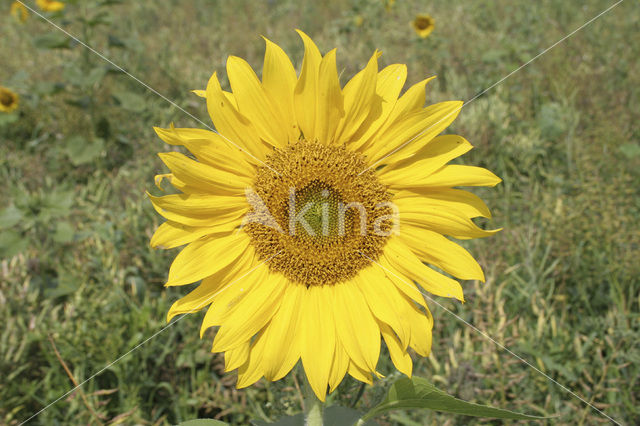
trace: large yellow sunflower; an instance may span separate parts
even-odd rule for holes
[[[202,92],[217,132],[187,128],[155,129],[167,144],[185,146],[194,158],[175,152],[159,154],[172,173],[157,176],[156,182],[166,178],[182,193],[150,198],[156,210],[167,219],[152,236],[151,246],[168,249],[187,244],[172,263],[166,286],[181,286],[203,280],[195,289],[172,305],[167,318],[208,308],[200,331],[219,326],[211,351],[224,352],[226,371],[238,369],[238,388],[249,386],[263,377],[273,381],[284,377],[300,359],[312,389],[324,401],[328,386],[332,392],[347,373],[359,380],[372,384],[383,338],[396,368],[410,377],[413,366],[408,347],[424,357],[430,353],[433,320],[418,285],[434,295],[464,300],[460,283],[428,266],[425,262],[461,279],[484,279],[482,270],[468,252],[444,236],[465,239],[493,235],[473,224],[472,217],[490,217],[489,210],[478,197],[455,186],[495,186],[501,179],[483,168],[446,163],[473,148],[461,135],[439,135],[456,117],[462,102],[444,102],[424,107],[427,79],[414,85],[399,97],[407,75],[406,65],[394,64],[378,70],[378,52],[374,53],[367,65],[342,88],[339,83],[335,48],[323,56],[310,38],[299,31],[306,49],[299,77],[284,50],[267,40],[261,82],[247,62],[235,56],[226,61],[232,93],[223,90],[215,72]]]

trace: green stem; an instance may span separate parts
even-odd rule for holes
[[[305,426],[323,426],[323,415],[324,403],[318,399],[312,389],[307,380],[305,380],[304,391],[305,422]]]

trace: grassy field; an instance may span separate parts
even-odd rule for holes
[[[37,416],[31,424],[172,424],[200,416],[246,425],[251,418],[270,420],[300,411],[299,376],[236,391],[234,374],[223,374],[223,356],[209,353],[212,336],[197,337],[202,314],[190,315],[146,342],[165,325],[166,311],[185,290],[162,288],[175,251],[150,250],[148,240],[160,222],[144,192],[157,193],[152,176],[165,170],[155,152],[169,149],[153,133],[152,126],[203,127],[187,113],[210,124],[203,101],[188,91],[203,88],[214,70],[223,76],[227,54],[244,57],[259,71],[264,50],[261,34],[280,44],[300,66],[303,46],[293,29],[301,28],[313,37],[324,52],[338,46],[338,64],[343,80],[365,65],[374,48],[382,50],[381,64],[407,63],[410,83],[438,74],[428,90],[428,103],[448,99],[469,100],[612,4],[613,0],[563,1],[559,0],[474,2],[353,0],[309,1],[212,0],[111,2],[69,1],[62,13],[46,15],[176,104],[169,103],[33,14],[22,24],[8,14],[10,1],[0,2],[0,84],[20,94],[20,108],[11,114],[0,113],[0,352],[0,424],[17,425],[116,359],[115,363]],[[640,7],[628,0],[467,105],[448,132],[462,134],[476,147],[462,161],[491,169],[505,180],[496,188],[477,190],[493,211],[492,225],[505,228],[496,237],[463,243],[482,263],[488,282],[463,282],[467,304],[437,301],[624,425],[640,418],[640,63]],[[602,424],[609,420],[439,307],[431,304],[436,321],[432,356],[415,359],[414,372],[462,399],[540,415],[558,415],[549,424]],[[363,410],[375,404],[399,375],[382,355],[379,368],[386,376],[359,396],[359,383],[346,379],[330,399]],[[483,424],[488,421],[428,412],[397,413],[380,420],[380,424]],[[418,39],[409,23],[417,13],[429,13],[437,23],[428,39]]]

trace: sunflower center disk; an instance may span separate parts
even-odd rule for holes
[[[5,106],[9,106],[13,103],[13,99],[11,95],[8,93],[1,91],[0,92],[0,104],[4,105]]]
[[[282,273],[293,281],[308,285],[320,285],[333,284],[351,279],[374,259],[379,257],[392,228],[392,210],[389,203],[391,196],[377,178],[374,171],[368,169],[362,156],[343,147],[327,146],[303,140],[284,148],[275,150],[258,170],[252,196],[248,198],[253,210],[247,216],[245,228],[260,259],[267,260],[270,269]]]
[[[295,235],[309,243],[320,244],[326,243],[346,233],[347,221],[352,222],[351,210],[343,211],[346,204],[337,190],[316,180],[311,182],[308,186],[297,192],[290,192],[289,207],[289,215],[294,214],[293,218],[300,218],[291,222],[295,225]]]

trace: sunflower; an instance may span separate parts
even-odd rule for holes
[[[55,12],[63,10],[65,8],[65,4],[63,2],[52,0],[36,0],[36,2],[39,8],[44,11],[49,12]]]
[[[10,10],[10,14],[19,21],[24,23],[27,19],[29,15],[28,9],[21,3],[16,1],[14,1],[11,5]]]
[[[166,177],[180,193],[158,197],[149,196],[157,212],[167,219],[154,233],[150,246],[168,249],[187,244],[171,264],[166,286],[181,286],[202,280],[198,286],[171,306],[167,319],[207,307],[200,332],[218,326],[211,352],[224,352],[226,371],[238,369],[238,388],[249,386],[263,377],[273,382],[285,376],[300,359],[313,392],[324,402],[327,390],[333,391],[346,374],[372,384],[383,339],[394,364],[403,374],[412,375],[412,362],[408,348],[425,357],[430,353],[433,320],[418,285],[435,295],[464,300],[460,283],[428,266],[425,262],[461,279],[484,280],[483,271],[468,252],[444,236],[465,239],[488,236],[497,231],[482,230],[470,219],[491,214],[479,197],[453,186],[494,186],[501,180],[484,168],[445,164],[473,147],[458,135],[437,136],[456,118],[462,102],[442,102],[424,108],[427,79],[414,85],[399,97],[408,73],[405,65],[395,64],[378,70],[379,52],[375,52],[364,69],[341,88],[333,49],[323,57],[311,38],[299,31],[305,50],[299,78],[285,51],[267,39],[261,82],[248,63],[237,57],[228,57],[226,69],[232,92],[224,91],[215,72],[204,91],[195,91],[206,99],[207,109],[219,134],[207,130],[187,128],[154,129],[167,144],[184,146],[194,158],[175,152],[158,154],[172,172],[155,177],[159,188]]]
[[[433,30],[435,26],[435,21],[430,15],[426,14],[418,14],[412,22],[412,26],[417,34],[422,38],[425,38],[429,36]]]
[[[0,86],[0,112],[10,112],[17,109],[19,102],[19,98],[18,94],[9,89],[5,87]]]

